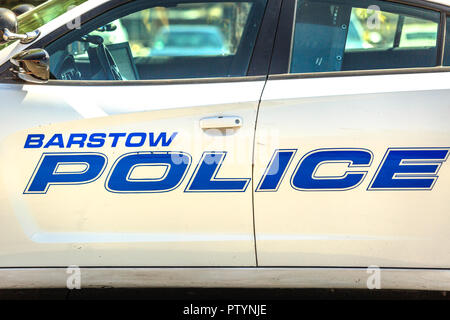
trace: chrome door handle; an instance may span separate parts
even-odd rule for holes
[[[201,119],[200,121],[200,125],[201,129],[220,129],[233,128],[237,128],[241,127],[243,123],[242,118],[241,118],[237,116],[217,116],[213,117],[210,117]]]

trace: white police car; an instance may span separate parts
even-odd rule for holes
[[[66,286],[67,268],[81,267],[81,286],[171,286],[392,288],[450,290],[450,162],[450,36],[450,7],[444,1],[320,0],[51,0],[16,19],[8,10],[0,10],[0,120],[0,288]],[[202,31],[207,26],[215,30],[213,37]]]

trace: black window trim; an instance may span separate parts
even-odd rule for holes
[[[316,78],[330,77],[349,76],[381,75],[400,74],[426,73],[439,72],[450,72],[450,67],[443,66],[446,35],[446,17],[450,15],[450,6],[421,0],[380,0],[382,1],[402,4],[435,11],[440,13],[440,20],[437,38],[437,57],[436,66],[430,67],[388,69],[366,70],[328,72],[312,73],[294,74],[290,73],[290,68],[292,56],[292,51],[297,3],[298,0],[283,0],[280,16],[280,21],[275,42],[275,46],[269,76],[269,80],[276,79]]]
[[[246,76],[236,77],[221,77],[182,79],[175,79],[124,81],[78,81],[50,80],[46,85],[54,85],[69,86],[73,85],[86,86],[118,86],[142,85],[183,84],[215,83],[222,82],[255,81],[267,79],[272,56],[272,51],[274,47],[275,36],[277,28],[282,0],[267,0],[266,6],[256,40],[247,71]],[[80,20],[84,24],[109,11],[135,0],[112,0],[102,4],[90,11],[83,13]],[[65,24],[31,45],[28,49],[39,48],[44,48],[51,43],[62,37],[71,31]],[[0,68],[0,83],[25,83],[9,71],[12,66],[10,62],[6,62]],[[228,0],[232,2],[236,0]],[[207,0],[201,0],[206,2]]]
[[[438,44],[437,48],[438,52],[437,61],[437,66],[443,66],[444,64],[445,48],[447,33],[447,21],[446,16],[447,18],[447,13],[445,12],[441,12],[441,19],[439,27],[438,36],[439,41]]]

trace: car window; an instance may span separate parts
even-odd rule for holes
[[[377,1],[345,0],[337,1],[323,0],[325,1],[298,0],[290,68],[291,73],[329,72],[335,71],[383,69],[436,66],[437,59],[437,40],[440,18],[440,13],[425,9],[400,4]]]
[[[245,76],[250,60],[267,0],[249,0],[244,2],[196,1],[169,2],[165,5],[151,6],[152,1],[136,1],[98,17],[81,28],[56,41],[47,48],[50,55],[51,71],[54,78],[64,80],[137,80],[199,78]],[[111,67],[116,70],[110,71]]]

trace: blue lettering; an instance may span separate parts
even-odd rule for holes
[[[441,149],[437,148],[429,149],[411,149],[393,148],[388,150],[368,190],[431,190],[438,178],[437,174],[443,162],[447,160],[449,149],[445,148]]]
[[[31,134],[27,136],[27,140],[26,140],[24,148],[41,148],[43,145],[43,141],[45,137],[45,135],[43,134]]]
[[[226,152],[205,152],[202,157],[199,164],[196,169],[191,180],[186,189],[185,192],[244,192],[249,184],[251,179],[232,179],[216,178],[226,156]]]
[[[48,148],[52,146],[56,146],[60,148],[64,148],[64,142],[62,134],[56,134],[52,136],[52,137],[47,143],[44,147],[44,148]]]
[[[294,189],[305,191],[329,191],[333,190],[340,191],[352,189],[361,183],[367,174],[367,171],[349,172],[345,172],[343,176],[321,177],[317,177],[316,172],[320,166],[326,163],[348,163],[348,168],[362,167],[366,167],[370,166],[372,159],[372,155],[370,151],[361,149],[320,149],[307,154],[299,163],[292,177],[291,184]]]
[[[125,137],[127,135],[124,133],[110,133],[109,136],[113,138],[113,141],[111,147],[115,148],[117,146],[118,142],[121,137]]]
[[[94,181],[102,174],[107,162],[107,158],[103,154],[85,153],[44,153],[24,193],[29,194],[35,193],[40,194],[46,193],[48,189],[51,185],[72,185],[85,184]],[[58,167],[65,164],[73,165],[76,164],[84,165],[86,168],[79,172],[58,172]]]
[[[263,192],[261,191],[270,192],[274,192],[278,191],[278,189],[286,173],[297,150],[276,150],[272,158],[266,171],[263,175],[259,184],[255,192]]]
[[[166,132],[161,132],[155,142],[154,132],[149,133],[149,134],[149,143],[150,147],[154,147],[158,146],[158,145],[161,140],[161,146],[165,147],[170,146],[170,145],[175,138],[177,136],[178,132],[173,133],[169,139],[168,141]]]
[[[176,189],[181,183],[184,177],[187,172],[191,162],[191,158],[188,154],[180,152],[141,152],[137,153],[132,153],[125,155],[118,159],[113,167],[109,176],[106,181],[106,189],[112,192],[125,193],[146,193],[167,192]],[[140,166],[162,166],[166,168],[165,174],[161,177],[144,179],[132,179],[130,176],[133,169]]]
[[[100,148],[104,146],[107,135],[103,133],[95,133],[89,136],[89,142],[87,145],[88,148]]]
[[[87,134],[70,134],[68,142],[66,148],[71,148],[72,146],[73,145],[77,145],[81,148],[83,148],[88,137]]]
[[[125,147],[142,147],[144,144],[147,136],[146,133],[132,133],[128,135],[125,145],[127,146]],[[140,139],[138,142],[132,142],[132,139],[136,137]]]

